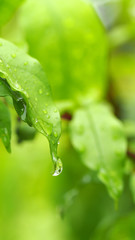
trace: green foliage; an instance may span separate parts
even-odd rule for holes
[[[24,32],[25,39],[29,46],[29,53],[41,62],[46,72],[49,81],[51,85],[54,97],[56,100],[71,99],[77,100],[82,103],[90,99],[100,99],[105,95],[106,91],[107,80],[106,76],[108,47],[106,33],[91,4],[85,3],[85,1],[79,0],[70,1],[56,0],[45,0],[34,1],[28,0],[22,8],[19,19],[20,27]]]
[[[22,0],[16,0],[12,1],[8,0],[0,0],[0,12],[1,10],[0,19],[0,28],[11,18],[15,11],[16,9],[17,11],[18,6],[24,1]]]
[[[76,240],[113,240],[126,239],[135,240],[134,224],[135,216],[134,210],[135,190],[135,115],[134,111],[135,99],[135,29],[135,0],[40,0],[10,1],[0,0],[0,129],[0,152],[1,156],[0,167],[0,239],[29,240],[55,239]],[[53,178],[50,173],[49,153],[48,142],[44,136],[48,138],[55,170],[53,176],[58,175],[62,170],[62,163],[58,155],[63,159],[64,171],[59,177]],[[12,153],[8,154],[3,146],[2,141],[9,153],[10,150],[11,127],[9,109],[12,117]],[[120,202],[115,212],[113,199]],[[59,154],[56,154],[59,142]]]
[[[41,66],[38,61],[32,58],[26,54],[14,45],[5,40],[0,39],[0,74],[2,83],[9,91],[13,99],[14,105],[18,113],[22,120],[26,121],[29,125],[33,127],[48,138],[50,145],[51,152],[53,161],[55,165],[55,170],[57,167],[57,146],[61,131],[59,113],[57,109],[53,103],[51,93],[50,87],[47,80],[43,70]],[[1,96],[5,95],[5,87]]]
[[[16,128],[17,139],[18,143],[22,143],[24,141],[29,140],[33,140],[35,138],[36,132],[34,128],[33,127],[29,127],[26,123],[22,122],[21,123],[19,119],[19,122]]]
[[[11,134],[11,124],[10,115],[7,107],[1,100],[0,103],[0,137],[8,152],[12,151],[11,150],[10,144]]]
[[[80,152],[83,163],[91,169],[96,171],[99,178],[107,187],[110,194],[114,199],[118,198],[123,189],[122,177],[125,159],[126,153],[126,141],[123,128],[120,122],[114,116],[108,106],[101,104],[95,104],[86,108],[77,110],[72,121],[70,125],[71,140],[75,149]]]

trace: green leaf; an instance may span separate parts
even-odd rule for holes
[[[10,142],[11,136],[11,122],[10,115],[8,109],[4,103],[0,100],[0,138],[1,138],[4,145],[8,152],[11,152]]]
[[[23,1],[24,0],[16,0],[12,1],[8,0],[0,0],[0,28],[11,18],[16,9],[20,6]]]
[[[56,169],[61,163],[57,156],[57,148],[58,142],[61,132],[60,118],[59,113],[53,102],[50,87],[43,70],[40,64],[37,60],[30,57],[17,47],[11,43],[5,40],[0,39],[0,71],[1,81],[9,90],[11,96],[12,96],[15,108],[22,119],[26,121],[29,125],[33,126],[36,130],[45,135],[49,140],[52,158]],[[61,169],[55,171],[61,171]]]
[[[84,102],[90,99],[102,98],[106,94],[107,80],[106,74],[107,62],[107,56],[108,50],[106,34],[104,29],[91,4],[81,0],[70,0],[66,1],[60,0],[42,0],[36,1],[28,1],[21,7],[20,21],[20,25],[23,30],[29,45],[29,52],[32,56],[37,58],[42,64],[45,70],[52,87],[55,100],[61,100],[74,99],[75,101]]]
[[[11,95],[10,94],[9,90],[8,89],[4,83],[3,85],[2,79],[0,76],[0,97],[3,97]]]
[[[24,141],[28,140],[32,140],[34,139],[36,134],[36,130],[32,127],[28,126],[26,123],[22,122],[20,123],[19,123],[16,129],[17,139],[18,143],[22,143]]]
[[[130,177],[129,183],[130,187],[130,188],[132,195],[134,203],[135,203],[135,173],[133,172]]]
[[[117,106],[119,111],[118,112],[120,118],[126,120],[135,121],[135,114],[133,110],[134,109],[135,101],[135,80],[134,82],[135,76],[135,53],[134,48],[135,50],[135,45],[133,45],[133,49],[131,54],[131,52],[123,52],[113,53],[111,57],[110,64],[110,71],[112,82],[112,94],[113,100]],[[130,44],[128,47],[130,48]]]
[[[78,152],[81,153],[82,162],[91,169],[96,171],[99,178],[106,186],[111,196],[115,199],[117,199],[122,191],[123,187],[122,174],[123,176],[124,165],[126,154],[126,148],[127,146],[122,125],[119,120],[115,118],[111,110],[108,106],[101,104],[94,104],[87,108],[77,110],[75,114],[73,119],[70,124],[70,128],[71,140],[73,145]]]

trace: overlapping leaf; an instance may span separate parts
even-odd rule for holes
[[[114,199],[117,199],[121,192],[123,188],[123,184],[122,180],[123,170],[126,153],[126,141],[121,123],[113,115],[109,107],[102,104],[93,104],[89,108],[81,109],[77,110],[72,121],[70,125],[71,140],[73,145],[77,151],[81,153],[82,162],[91,169],[96,171],[99,178],[107,187],[110,194]]]

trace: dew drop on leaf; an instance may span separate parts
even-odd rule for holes
[[[47,110],[43,110],[43,113],[46,114],[48,113]]]
[[[55,108],[54,113],[58,112],[57,108],[56,110]]]
[[[16,58],[16,54],[14,53],[10,56],[12,56],[12,58]]]
[[[39,89],[39,94],[42,94],[43,93],[42,89]]]
[[[10,67],[7,63],[6,67],[9,69]]]
[[[58,136],[57,132],[54,132],[54,137],[58,137]]]

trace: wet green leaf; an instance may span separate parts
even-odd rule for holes
[[[111,110],[108,106],[101,104],[94,104],[87,108],[77,110],[72,121],[71,120],[70,128],[71,140],[73,145],[77,151],[81,154],[82,162],[91,169],[96,171],[99,178],[107,187],[110,194],[114,199],[117,199],[122,191],[123,187],[122,174],[123,176],[123,170],[126,154],[126,146],[127,146],[122,125],[121,125],[120,121],[115,118]]]
[[[30,125],[32,126],[38,131],[46,136],[49,140],[52,157],[56,169],[57,161],[57,147],[59,138],[61,133],[60,118],[59,113],[53,102],[50,87],[43,70],[40,64],[37,60],[30,57],[17,47],[11,43],[5,40],[0,39],[0,75],[2,84],[4,84],[9,91],[13,99],[14,105],[20,117]],[[60,162],[59,158],[57,162]]]
[[[11,150],[10,144],[11,134],[11,124],[10,115],[7,107],[0,99],[0,138],[1,138],[4,145],[8,152],[12,151]]]

